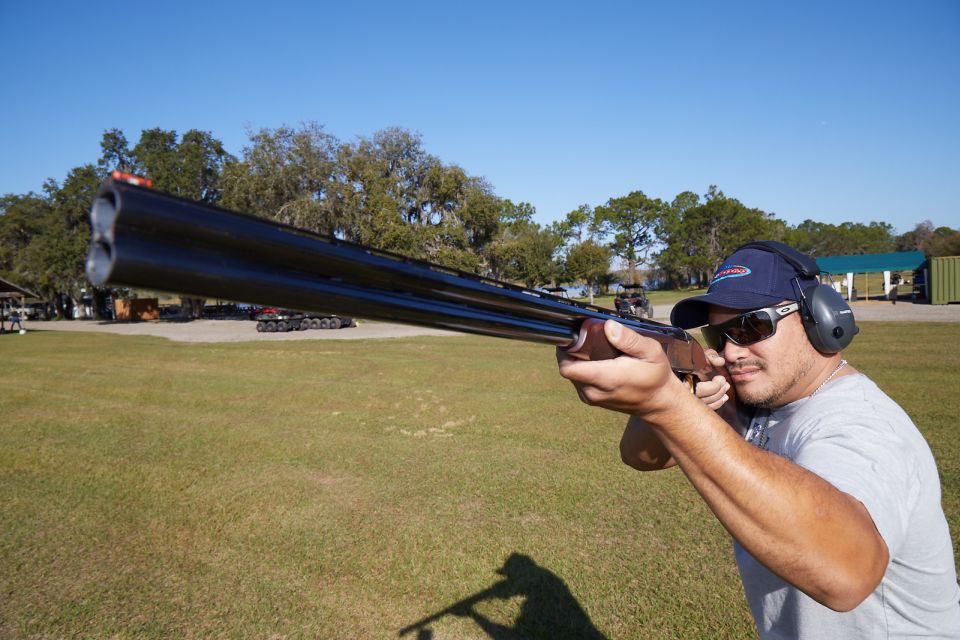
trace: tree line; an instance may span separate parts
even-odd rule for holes
[[[210,132],[147,129],[133,145],[119,128],[103,132],[99,159],[71,169],[63,180],[48,179],[40,193],[10,194],[0,197],[0,275],[37,292],[64,318],[86,291],[96,311],[107,293],[85,281],[84,264],[90,233],[88,211],[98,185],[114,169],[149,177],[160,191],[261,216],[309,230],[493,278],[523,283],[526,287],[584,285],[590,294],[617,281],[669,288],[705,285],[721,260],[740,244],[759,238],[782,240],[811,255],[861,254],[920,249],[929,255],[960,255],[960,231],[923,222],[900,236],[885,222],[829,224],[808,220],[792,227],[771,213],[747,206],[711,185],[703,196],[686,190],[668,202],[636,191],[593,205],[583,204],[547,226],[536,223],[534,206],[499,197],[487,181],[427,153],[418,134],[394,127],[348,142],[337,139],[317,124],[253,131],[239,157],[231,155]],[[198,314],[197,301],[184,300],[186,313]]]

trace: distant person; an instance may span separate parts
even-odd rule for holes
[[[681,301],[672,311],[671,323],[684,328],[700,327],[709,346],[708,361],[731,378],[740,412],[731,411],[729,402],[714,413],[715,400],[691,393],[672,372],[660,344],[609,320],[604,327],[606,338],[623,356],[611,360],[581,361],[558,349],[559,372],[573,383],[584,402],[631,415],[620,445],[623,462],[642,471],[678,465],[731,536],[745,594],[760,637],[809,639],[960,638],[960,595],[949,528],[942,508],[940,478],[930,448],[907,414],[869,379],[840,355],[857,331],[850,308],[831,287],[817,283],[815,261],[781,243],[749,243],[732,254],[716,272],[706,294]],[[719,393],[715,380],[701,385]]]
[[[13,310],[9,317],[10,323],[10,331],[14,331],[14,324],[18,328],[22,330],[22,326],[19,313],[17,310]]]
[[[924,271],[915,272],[913,287],[914,293],[914,298],[923,300],[927,299],[927,295]]]

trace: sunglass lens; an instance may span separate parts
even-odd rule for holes
[[[769,337],[773,334],[774,328],[774,324],[772,319],[766,312],[758,311],[742,315],[739,327],[731,327],[727,329],[726,333],[736,343],[742,345],[748,345],[759,341]]]
[[[723,330],[708,325],[701,328],[701,335],[703,336],[705,344],[710,348],[719,351],[723,348],[724,335]]]

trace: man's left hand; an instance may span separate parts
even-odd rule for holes
[[[677,394],[689,394],[685,386],[674,374],[660,344],[656,341],[625,328],[616,321],[609,320],[604,323],[604,335],[608,342],[623,355],[610,360],[586,361],[575,358],[561,349],[556,350],[560,374],[573,383],[581,399],[588,404],[634,415],[642,415],[668,409],[674,406]]]

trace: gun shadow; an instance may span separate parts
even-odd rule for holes
[[[416,640],[433,640],[431,624],[448,615],[471,618],[493,640],[516,640],[533,638],[603,640],[608,640],[594,625],[587,614],[562,580],[550,571],[536,564],[529,556],[513,552],[497,571],[504,579],[404,628],[399,633],[400,637],[417,630]],[[518,597],[524,598],[519,614],[511,627],[498,623],[476,611],[475,605],[486,600]]]

